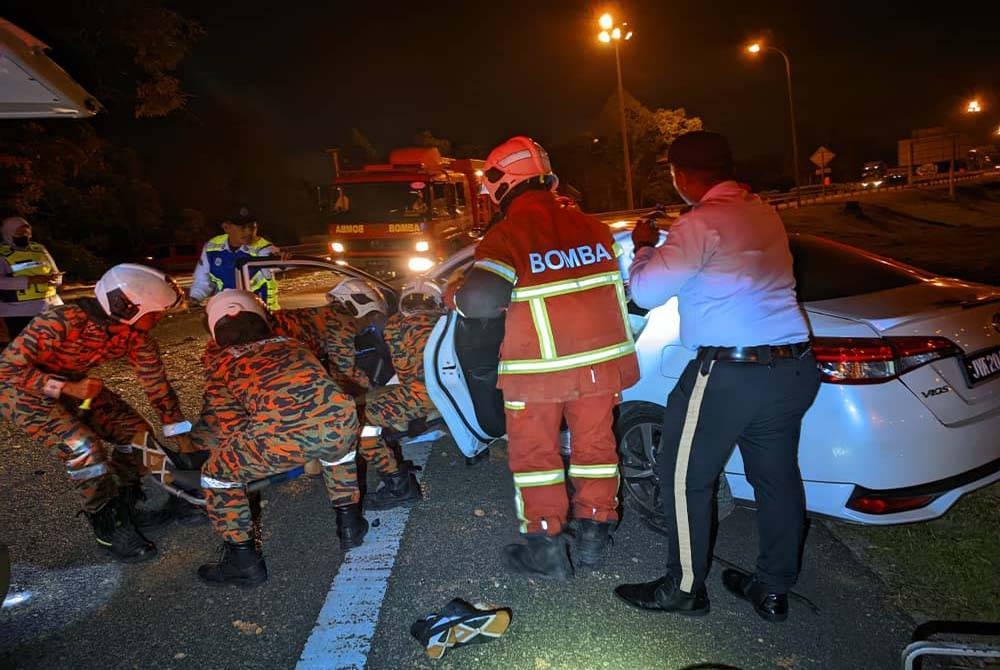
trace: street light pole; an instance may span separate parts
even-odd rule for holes
[[[796,121],[793,98],[790,64],[789,58],[782,50],[769,46],[769,49],[778,53],[783,57],[785,65],[791,129],[793,156],[793,169],[796,187],[796,196],[797,206],[801,207],[800,172],[797,137]]]
[[[745,49],[751,54],[756,54],[763,50],[768,50],[778,53],[783,59],[785,67],[787,91],[790,114],[790,121],[793,156],[793,172],[796,189],[796,200],[797,206],[801,207],[801,189],[796,122],[794,107],[790,62],[786,53],[780,49],[770,45],[763,45],[759,42],[754,42]]]
[[[601,31],[598,35],[599,41],[606,44],[614,41],[615,52],[618,96],[625,179],[627,209],[631,210],[635,208],[628,137],[622,76],[620,49],[620,42],[629,40],[633,34],[627,27],[628,23],[623,23],[619,26],[615,26],[611,14],[603,14],[598,21]]]
[[[621,64],[619,43],[616,39],[615,44],[616,65],[621,131],[623,150],[623,159],[625,168],[625,172],[627,203],[627,210],[634,210],[634,201],[631,166],[625,109],[625,105],[623,89]]]

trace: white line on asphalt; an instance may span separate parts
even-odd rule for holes
[[[296,666],[297,670],[345,669],[363,670],[378,619],[381,606],[409,514],[409,507],[369,512],[365,515],[370,523],[375,517],[380,520],[379,526],[369,530],[363,545],[350,551],[346,554]],[[406,456],[423,469],[433,442],[408,446]]]

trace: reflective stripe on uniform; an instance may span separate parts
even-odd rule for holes
[[[612,245],[612,249],[613,253],[616,258],[620,257],[623,253],[622,247],[615,241]]]
[[[714,362],[710,363],[708,374],[697,373],[694,386],[691,393],[681,434],[674,474],[674,496],[678,541],[678,550],[682,573],[679,589],[689,594],[692,590],[694,578],[693,557],[686,493],[688,464],[704,394]]]
[[[523,410],[525,407],[525,401],[510,401],[504,400],[504,407],[505,409],[517,411],[518,410]]]
[[[322,466],[327,467],[332,467],[348,463],[354,460],[356,456],[356,450],[352,450],[336,461],[326,461],[322,459],[318,459]]]
[[[499,369],[500,374],[527,374],[565,370],[600,363],[624,356],[634,352],[635,346],[630,337],[627,341],[618,344],[587,352],[557,357],[547,360],[505,360],[500,362]]]
[[[495,260],[487,259],[480,259],[475,262],[473,266],[494,273],[512,284],[516,284],[517,278],[516,270],[512,267],[504,263]]]
[[[533,323],[537,334],[539,345],[539,349],[542,359],[550,360],[557,357],[554,337],[545,304],[543,299],[539,298],[530,300],[529,304]]]
[[[68,468],[67,472],[71,480],[80,481],[94,479],[108,473],[108,466],[104,463],[98,463],[79,469]]]
[[[525,506],[521,492],[521,488],[528,488],[561,484],[565,481],[565,472],[561,469],[557,470],[515,473],[513,475],[515,491],[515,505],[517,516],[520,522],[520,533],[527,533],[529,522],[525,515]]]
[[[204,474],[201,474],[201,484],[202,488],[213,489],[226,489],[243,488],[245,484],[238,482],[229,482],[218,480]]]
[[[565,481],[565,472],[561,469],[557,470],[513,473],[514,484],[516,488],[521,488],[550,485],[560,483]]]
[[[619,272],[608,272],[584,277],[576,279],[559,281],[527,287],[513,289],[511,296],[511,301],[516,302],[567,294],[586,290],[600,286],[623,283]]]
[[[592,478],[596,479],[605,478],[617,478],[619,472],[617,463],[605,464],[583,465],[571,464],[569,470],[570,477],[587,478]]]

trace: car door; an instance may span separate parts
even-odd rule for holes
[[[349,265],[318,258],[298,257],[283,260],[278,257],[265,257],[244,262],[239,268],[237,275],[237,287],[245,289],[251,285],[251,279],[260,271],[274,278],[277,285],[277,298],[281,309],[300,309],[327,305],[326,293],[346,277],[359,278],[378,287],[386,299],[389,315],[393,314],[398,308],[398,292],[392,286],[362,270]],[[375,385],[386,385],[394,375],[390,354],[379,333],[364,332],[358,335],[355,341],[358,368],[363,369]]]

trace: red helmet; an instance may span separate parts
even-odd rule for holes
[[[483,184],[490,197],[498,205],[514,187],[535,178],[546,180],[551,190],[555,190],[558,185],[558,178],[552,171],[550,160],[545,150],[530,138],[523,136],[515,136],[493,149],[487,158],[484,173]]]

